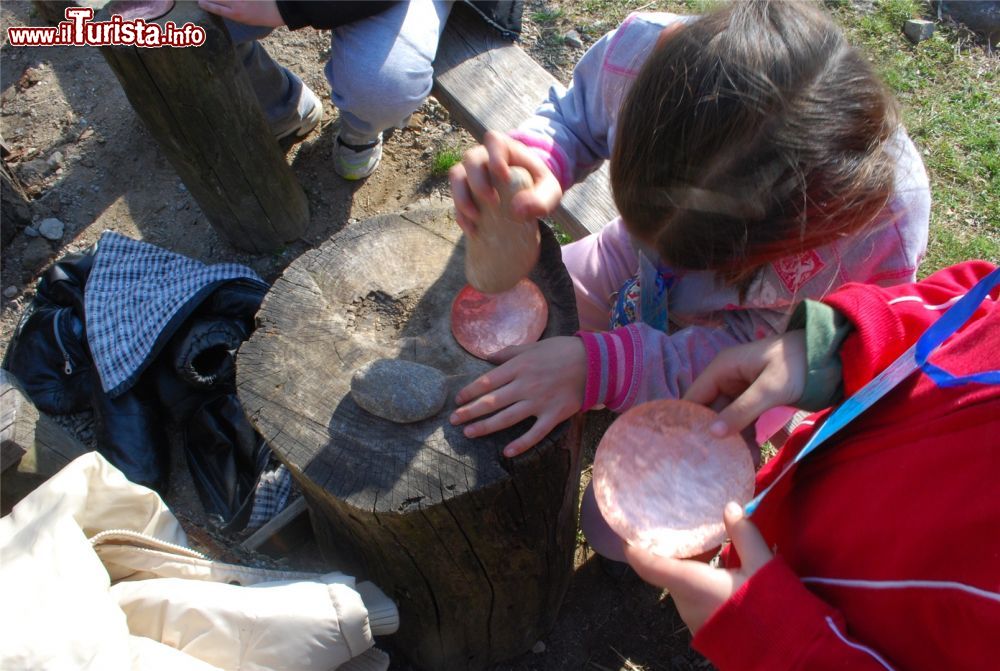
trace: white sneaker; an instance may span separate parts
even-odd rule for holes
[[[343,141],[339,132],[334,143],[333,155],[335,172],[343,178],[350,181],[362,180],[372,174],[379,164],[382,156],[382,133],[378,135],[374,141],[362,145],[350,144]]]
[[[290,127],[275,134],[277,140],[282,140],[289,137],[302,138],[312,132],[318,125],[322,119],[323,113],[323,106],[322,101],[313,91],[303,84],[302,92],[298,106],[299,112],[299,118]]]

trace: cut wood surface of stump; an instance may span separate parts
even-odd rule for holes
[[[348,228],[291,264],[266,297],[258,316],[258,329],[238,354],[238,392],[247,414],[302,487],[322,551],[334,565],[374,581],[399,604],[401,625],[393,646],[418,667],[429,669],[482,668],[526,651],[552,627],[571,575],[579,468],[579,428],[576,421],[563,423],[536,447],[515,460],[502,457],[501,448],[530,427],[530,421],[488,437],[469,439],[448,422],[457,390],[493,366],[466,353],[451,337],[449,318],[452,299],[465,284],[463,242],[450,208],[419,208],[396,215],[378,216]],[[350,397],[350,377],[363,365],[380,358],[399,358],[433,366],[448,375],[448,398],[443,408],[429,419],[400,425],[363,411]],[[549,301],[549,318],[543,337],[572,334],[578,328],[573,289],[552,233],[543,225],[540,261],[530,275]]]

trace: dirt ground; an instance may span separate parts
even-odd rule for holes
[[[449,198],[446,177],[432,174],[431,159],[443,150],[469,147],[473,138],[451,123],[447,111],[432,98],[419,109],[408,128],[397,130],[386,143],[383,163],[373,176],[359,185],[343,181],[331,171],[329,161],[337,118],[322,71],[329,49],[328,34],[308,29],[290,33],[282,28],[264,42],[274,57],[300,75],[327,103],[321,127],[287,153],[288,160],[309,197],[312,222],[301,240],[272,255],[253,256],[234,249],[213,230],[132,108],[98,50],[91,48],[11,48],[4,37],[0,52],[0,133],[11,154],[6,160],[26,189],[33,223],[54,217],[65,225],[61,238],[50,240],[22,227],[2,251],[0,345],[5,350],[20,315],[32,298],[34,281],[51,260],[94,244],[103,230],[113,230],[209,263],[238,262],[249,266],[272,282],[292,260],[346,226],[375,214],[394,212],[424,198]],[[669,600],[661,602],[659,591],[642,583],[633,573],[619,579],[608,576],[584,546],[580,546],[576,573],[555,629],[530,652],[497,668],[517,670],[541,669],[699,669],[712,667],[688,647],[689,635]],[[584,47],[550,39],[529,18],[542,3],[530,3],[525,13],[524,46],[563,82]],[[176,477],[168,500],[193,532],[192,541],[217,553],[228,542],[202,526],[203,517],[185,479]],[[4,2],[0,8],[0,26],[42,24],[29,2]],[[323,563],[311,543],[280,562],[305,569],[318,569]],[[271,562],[237,553],[228,560]],[[399,654],[393,656],[393,669],[408,669]],[[184,470],[183,459],[175,459],[174,473]],[[379,644],[391,651],[391,638]]]

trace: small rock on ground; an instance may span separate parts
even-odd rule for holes
[[[14,298],[18,292],[18,288],[13,285],[6,287],[3,291],[3,296],[8,299]]]
[[[53,218],[48,218],[41,221],[37,228],[42,237],[55,241],[60,240],[63,236],[65,228],[64,224],[59,219]]]
[[[916,19],[910,19],[904,25],[904,33],[911,42],[915,44],[930,38],[933,33],[936,25],[931,21]]]
[[[411,361],[388,359],[378,359],[357,370],[351,381],[351,395],[355,402],[363,409],[377,416],[399,423],[409,423],[419,421],[435,415],[444,405],[447,394],[447,377],[438,369]]]
[[[575,48],[582,48],[584,45],[580,34],[575,30],[571,30],[564,34],[563,39],[566,45]]]

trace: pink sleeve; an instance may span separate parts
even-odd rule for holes
[[[636,405],[653,399],[674,399],[682,397],[693,381],[722,350],[776,332],[764,315],[771,316],[770,310],[735,310],[727,313],[727,323],[716,327],[691,326],[666,334],[640,322],[606,332],[577,332],[583,340],[588,359],[588,373],[583,410],[602,405],[618,413]]]

